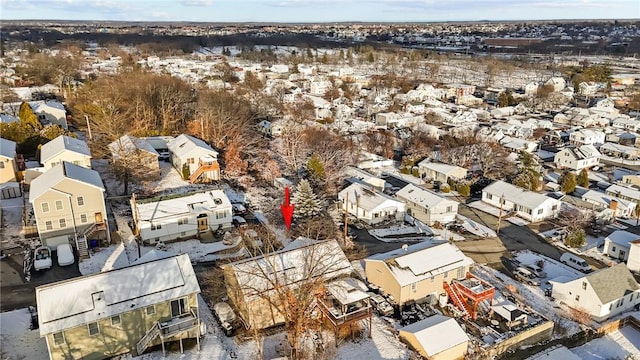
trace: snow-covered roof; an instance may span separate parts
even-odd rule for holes
[[[138,219],[141,221],[162,221],[163,219],[172,218],[179,215],[188,214],[192,212],[213,211],[217,209],[231,209],[232,206],[226,194],[221,190],[211,190],[206,192],[194,194],[176,198],[146,203],[137,203],[137,209]]]
[[[144,151],[156,156],[159,156],[158,152],[152,147],[150,143],[143,139],[139,138],[129,135],[124,135],[108,145],[109,149],[115,158],[122,155],[134,153],[133,152],[137,149]]]
[[[408,184],[397,192],[395,196],[402,198],[406,200],[425,207],[426,208],[434,207],[441,203],[445,202],[454,203],[453,201],[443,198],[428,190],[419,187],[413,184]]]
[[[14,159],[16,152],[16,143],[10,140],[2,138],[0,138],[0,156],[5,157],[10,159]]]
[[[243,260],[223,266],[224,269],[229,268],[234,274],[246,299],[266,293],[273,290],[276,283],[282,286],[294,286],[308,278],[316,278],[321,277],[328,280],[350,275],[353,270],[349,261],[335,239],[321,242],[313,242],[306,246],[299,247],[292,250],[284,250],[249,259]]]
[[[192,294],[201,292],[188,254],[177,256],[158,260],[109,271],[62,281],[37,287],[36,294],[40,335],[42,336],[149,306]]]
[[[102,180],[98,172],[93,170],[64,161],[62,163],[55,166],[33,180],[30,185],[29,200],[31,203],[50,189],[55,189],[56,185],[65,179],[70,179],[96,188],[102,191],[104,191]]]
[[[629,232],[623,230],[615,231],[606,237],[605,240],[608,240],[614,243],[622,246],[629,247],[630,245],[629,243],[633,241],[640,240],[640,235]]]
[[[140,138],[146,140],[155,150],[159,150],[168,149],[168,143],[175,139],[173,138],[175,137],[167,136],[154,136],[150,137],[146,137]]]
[[[460,326],[455,319],[437,314],[399,329],[400,333],[404,332],[413,334],[428,356],[433,356],[458,345],[469,341],[469,337]]]
[[[559,202],[544,195],[530,191],[512,184],[499,180],[498,180],[483,189],[483,192],[495,196],[500,197],[504,196],[505,200],[515,204],[521,205],[526,208],[534,210],[546,201]]]
[[[428,242],[415,244],[407,247],[406,250],[400,249],[380,254],[373,255],[365,259],[365,268],[367,261],[381,261],[385,262],[400,285],[403,286],[461,267],[473,264],[473,260],[466,256],[456,246],[446,242],[434,245]]]
[[[357,302],[369,298],[369,294],[366,293],[367,289],[366,285],[354,278],[347,278],[334,281],[326,285],[327,290],[339,303],[344,305],[356,303]]]
[[[606,189],[607,194],[608,193],[615,194],[624,196],[628,198],[637,200],[640,199],[640,191],[636,189],[631,188],[615,184],[614,184],[610,186]]]
[[[567,347],[563,346],[559,346],[542,352],[535,355],[532,357],[526,359],[528,360],[582,360],[579,356],[570,351]]]
[[[380,192],[376,191],[371,187],[355,182],[350,185],[339,193],[339,199],[345,199],[348,193],[349,202],[357,202],[359,208],[369,211],[373,211],[374,210],[388,201],[391,201],[403,205],[400,201]]]
[[[610,206],[612,200],[617,201],[619,208],[623,209],[627,209],[632,202],[626,200],[620,199],[616,197],[611,196],[599,191],[591,190],[586,191],[581,197],[583,200],[588,201],[595,202],[606,208]]]
[[[41,162],[45,163],[49,160],[65,151],[69,151],[90,157],[91,157],[91,153],[87,143],[81,140],[64,135],[61,135],[41,146]]]
[[[216,151],[210,146],[203,141],[194,137],[184,134],[182,134],[167,144],[168,148],[173,154],[179,158],[182,158],[188,154],[188,153],[197,148],[200,148],[205,150],[211,152],[212,156],[217,158],[218,152]]]
[[[420,168],[424,168],[433,170],[438,173],[449,174],[455,171],[462,170],[468,171],[466,169],[453,165],[432,162],[428,159],[426,159],[417,164]]]

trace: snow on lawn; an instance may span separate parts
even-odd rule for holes
[[[640,332],[631,326],[627,326],[612,332],[600,338],[595,339],[581,346],[571,349],[572,352],[584,360],[619,359],[626,359],[631,355],[633,359],[637,359],[640,354]]]
[[[2,227],[0,230],[0,240],[1,238],[3,248],[9,248],[19,244],[20,241],[24,239],[22,231],[22,217],[23,197],[0,200],[0,205],[2,208]]]
[[[457,213],[456,218],[457,220],[462,221],[461,225],[468,231],[473,234],[478,236],[485,237],[497,237],[497,234],[491,229],[483,225],[469,219]]]
[[[468,207],[474,208],[497,217],[500,215],[500,209],[486,203],[480,200],[467,204]],[[505,211],[503,211],[503,215],[504,214],[508,213]]]
[[[517,217],[508,217],[510,218],[506,218],[506,221],[518,226],[525,226],[529,224],[529,222],[521,218]]]
[[[88,275],[100,272],[107,271],[118,268],[129,266],[129,260],[126,253],[124,243],[118,243],[120,244],[110,246],[105,248],[96,248],[90,250],[90,258],[80,261],[79,268],[82,275]]]
[[[506,288],[507,284],[515,287],[518,293],[523,299],[526,304],[537,312],[555,323],[553,338],[559,338],[572,335],[582,330],[580,325],[574,321],[569,319],[568,308],[549,300],[544,294],[543,290],[539,287],[529,286],[515,280],[510,277],[503,274],[496,270],[484,265],[477,265],[473,268],[472,272],[493,285],[497,290],[509,292]]]
[[[514,258],[521,263],[526,265],[535,264],[542,259],[543,263],[543,271],[548,275],[543,279],[541,279],[541,287],[544,288],[550,287],[545,282],[558,277],[563,276],[573,279],[584,276],[584,274],[574,269],[546,256],[532,252],[528,250],[518,252],[514,253]]]
[[[38,330],[29,331],[30,323],[30,314],[27,308],[12,311],[0,313],[0,341],[1,345],[0,358],[9,360],[18,359],[49,359],[48,351],[45,339],[40,337]]]
[[[402,225],[396,225],[385,228],[372,229],[368,231],[370,235],[379,239],[380,238],[388,237],[392,236],[396,237],[400,237],[404,235],[414,235],[424,233],[420,229],[414,226],[409,226],[404,224]],[[430,233],[425,235],[431,235]]]
[[[396,336],[394,327],[377,316],[372,316],[372,337],[368,338],[366,334],[368,334],[368,328],[363,329],[363,337],[354,341],[348,341],[340,345],[337,351],[336,359],[352,360],[353,359],[365,359],[369,360],[380,359],[409,359],[410,352],[404,344],[400,342]]]

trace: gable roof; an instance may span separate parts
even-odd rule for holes
[[[162,222],[163,219],[172,218],[179,215],[188,214],[193,212],[212,211],[219,209],[231,209],[232,207],[230,200],[222,190],[215,189],[208,191],[164,200],[142,203],[138,203],[136,211],[139,221],[155,221]]]
[[[415,337],[428,356],[432,356],[454,347],[458,345],[469,341],[469,337],[462,329],[455,319],[437,314],[399,329],[402,332],[412,333]]]
[[[546,201],[551,201],[559,203],[559,201],[538,193],[533,192],[509,183],[507,183],[501,180],[498,180],[483,189],[483,192],[491,195],[500,197],[503,196],[505,200],[525,207],[532,210],[536,208]]]
[[[131,311],[192,294],[201,292],[188,254],[182,255],[166,258],[118,269],[75,278],[41,286],[36,288],[39,328],[41,336]]]
[[[358,207],[367,211],[372,211],[387,201],[392,201],[399,204],[403,204],[402,202],[383,193],[374,190],[374,188],[357,182],[354,182],[346,188],[339,192],[339,198],[344,198],[348,195],[350,202],[357,202]]]
[[[615,184],[613,184],[606,189],[606,193],[615,194],[619,196],[621,195],[631,199],[638,200],[640,200],[640,191],[636,189]]]
[[[424,242],[409,246],[405,249],[399,249],[384,253],[373,255],[365,259],[365,268],[367,260],[380,261],[384,261],[401,286],[404,286],[457,268],[463,266],[467,266],[473,264],[473,260],[462,253],[459,248],[447,242],[442,243]],[[429,262],[424,260],[429,258]]]
[[[353,270],[349,261],[335,239],[321,242],[311,242],[307,245],[288,250],[283,250],[221,266],[225,269],[230,269],[234,274],[246,299],[271,291],[276,281],[283,286],[294,286],[308,277],[316,278],[321,276],[328,280],[350,275]]]
[[[640,240],[640,235],[625,231],[621,230],[617,230],[619,231],[615,231],[606,237],[605,240],[607,239],[616,244],[624,246],[629,247],[631,242]]]
[[[201,140],[186,134],[182,134],[177,137],[169,142],[167,144],[168,149],[179,158],[183,157],[196,148],[200,148],[205,150],[211,152],[213,157],[217,157],[218,153],[210,146]]]
[[[432,162],[428,159],[419,162],[417,166],[424,168],[431,169],[439,173],[449,174],[455,171],[461,170],[468,171],[467,169],[458,166],[441,163],[436,163]]]
[[[63,161],[62,163],[55,166],[36,178],[31,182],[29,194],[29,202],[32,202],[50,189],[55,189],[56,185],[65,179],[70,179],[91,186],[98,188],[100,190],[104,191],[102,180],[97,171]]]
[[[130,154],[137,150],[136,149],[140,150],[145,151],[153,155],[159,156],[159,153],[144,139],[139,138],[129,135],[124,135],[116,140],[110,143],[108,146],[114,158],[116,158],[121,155]]]
[[[14,159],[16,152],[16,143],[10,140],[2,138],[0,138],[0,156],[12,159]]]
[[[612,267],[601,269],[584,277],[590,283],[601,303],[602,304],[606,304],[627,295],[632,292],[640,289],[640,285],[636,281],[627,267],[623,262]]]
[[[90,157],[92,157],[87,143],[81,140],[64,135],[61,135],[41,146],[41,163],[44,163],[65,151],[69,151]]]
[[[407,200],[425,207],[426,208],[434,207],[444,202],[449,202],[454,203],[451,200],[443,198],[428,190],[419,187],[413,184],[408,184],[397,192],[396,191],[396,196]]]

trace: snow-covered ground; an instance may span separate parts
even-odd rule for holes
[[[561,276],[574,279],[585,275],[584,274],[549,257],[526,250],[524,250],[513,254],[516,260],[525,265],[536,264],[541,260],[543,264],[542,268],[547,275],[545,278],[541,279],[541,286],[543,289],[549,287],[548,281]]]
[[[9,248],[19,244],[25,239],[22,230],[22,211],[24,198],[22,196],[18,198],[0,200],[0,206],[2,209],[2,228],[0,228],[0,239],[3,248]],[[28,195],[28,193],[23,195]]]
[[[30,323],[30,312],[25,308],[12,311],[0,313],[0,358],[4,360],[17,360],[22,359],[29,360],[48,359],[49,357],[46,342],[39,334],[38,330],[29,331]]]
[[[456,218],[466,230],[475,235],[482,237],[489,237],[487,238],[497,237],[495,231],[487,227],[457,213]]]
[[[640,332],[631,326],[627,326],[612,332],[600,338],[595,339],[583,345],[569,350],[584,360],[619,359],[640,359]]]
[[[468,206],[498,217],[500,216],[500,209],[488,204],[481,201],[475,201],[468,204]],[[515,225],[520,226],[525,226],[529,224],[529,222],[523,219],[518,217],[513,216],[503,219]],[[506,215],[507,211],[502,210],[502,215]]]
[[[395,334],[395,330],[394,326],[376,316],[372,317],[372,337],[369,338],[365,336],[357,341],[344,343],[337,350],[337,354],[336,359],[346,360],[365,359],[369,360],[378,359],[395,359],[400,360],[409,358],[410,352],[404,344],[399,341]],[[367,328],[363,331],[367,332]]]

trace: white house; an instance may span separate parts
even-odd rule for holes
[[[91,153],[87,143],[81,140],[64,135],[61,135],[56,138],[41,146],[41,162],[46,169],[51,169],[56,165],[66,161],[86,168],[91,169]]]
[[[569,138],[570,142],[576,145],[587,145],[604,144],[606,136],[604,132],[588,129],[581,129],[570,133]]]
[[[458,166],[440,163],[433,163],[427,159],[418,163],[418,167],[420,175],[428,179],[439,181],[446,183],[449,178],[456,179],[464,179],[467,175],[468,170],[464,168]]]
[[[630,247],[629,255],[627,262],[627,266],[630,271],[640,272],[640,241],[633,241],[629,243]]]
[[[565,277],[557,278],[549,281],[552,285],[552,297],[564,303],[570,307],[584,311],[590,315],[593,320],[600,322],[623,312],[633,309],[640,301],[640,287],[627,267],[623,264],[619,264],[612,267],[605,268],[570,281]]]
[[[618,198],[595,190],[589,190],[580,197],[585,201],[606,209],[610,209],[613,217],[628,218],[632,218],[637,205],[635,202]]]
[[[592,145],[583,145],[579,147],[567,147],[558,152],[554,157],[554,163],[559,168],[564,168],[579,171],[583,169],[598,165],[601,155],[597,149]]]
[[[347,212],[355,217],[359,220],[369,224],[373,224],[392,219],[400,220],[404,218],[406,204],[370,187],[359,183],[353,183],[338,193],[338,199],[341,203],[342,210]]]
[[[630,256],[631,243],[640,241],[640,235],[621,230],[619,230],[612,233],[605,238],[603,253],[609,256],[609,257],[617,259],[621,261],[627,261]]]
[[[369,185],[375,188],[380,191],[384,191],[387,185],[386,181],[383,179],[375,176],[366,171],[355,167],[349,166],[345,168],[343,173],[347,177],[346,180],[352,182],[360,181]]]
[[[171,155],[171,161],[175,169],[181,174],[183,173],[183,167],[187,164],[190,176],[196,174],[202,167],[207,167],[213,162],[217,163],[218,152],[201,140],[186,134],[183,134],[170,141],[167,145]],[[205,175],[212,180],[219,180],[220,176],[219,171],[209,171]]]
[[[605,191],[606,194],[612,196],[625,200],[631,201],[637,203],[635,204],[640,204],[640,190],[615,184],[609,186]]]
[[[556,217],[560,210],[561,202],[557,200],[544,195],[527,190],[506,182],[499,180],[484,188],[482,192],[482,201],[498,208],[502,208],[505,215],[512,212],[528,221],[535,222]]]
[[[63,104],[59,102],[55,101],[38,101],[36,102],[30,102],[32,109],[36,115],[38,115],[40,121],[43,125],[52,124],[60,125],[63,129],[68,130],[67,118],[66,110]]]
[[[205,232],[232,228],[232,206],[228,198],[222,190],[212,190],[206,192],[189,195],[183,197],[144,203],[131,201],[132,211],[142,242],[153,244],[159,241],[165,242],[194,237]]]
[[[397,198],[403,200],[406,206],[406,213],[411,216],[428,225],[432,225],[435,223],[446,224],[454,221],[458,211],[458,202],[443,198],[428,190],[419,187],[409,183],[395,194]]]

